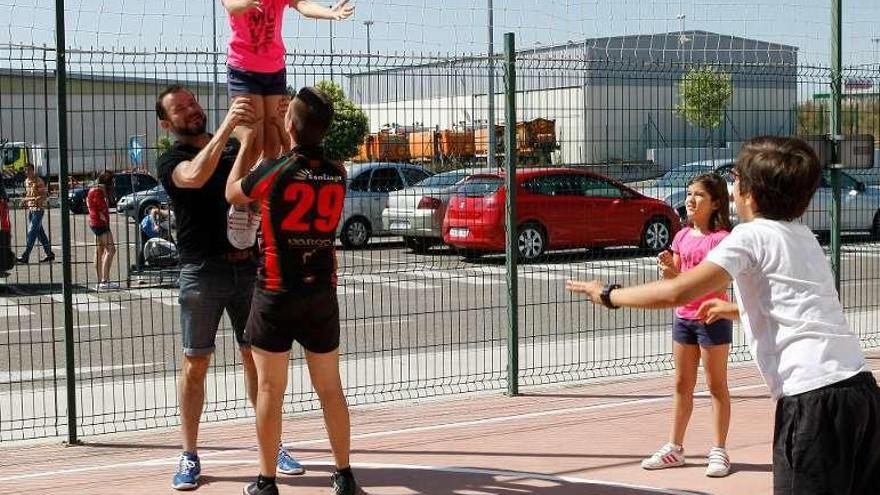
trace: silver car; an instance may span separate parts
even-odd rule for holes
[[[125,195],[118,200],[117,207],[117,212],[125,214],[138,222],[145,216],[148,209],[153,206],[167,206],[170,202],[170,198],[162,185],[160,184],[154,188]]]
[[[687,196],[687,184],[690,179],[698,175],[709,172],[725,173],[736,162],[731,159],[706,160],[689,163],[675,167],[658,178],[653,185],[646,187],[633,186],[637,190],[647,196],[662,200],[671,206],[679,215],[684,224],[688,218],[685,208],[685,203]]]
[[[389,194],[388,207],[383,213],[383,225],[385,230],[403,237],[406,246],[416,252],[424,252],[434,245],[442,243],[442,226],[448,201],[456,189],[457,185],[473,174],[497,172],[496,168],[466,168],[440,173],[427,178],[411,187]]]
[[[841,177],[841,230],[855,232],[869,232],[875,237],[880,237],[880,187],[868,186],[843,171]],[[663,200],[672,206],[685,222],[686,218],[685,203],[687,195],[686,186],[690,178],[703,173],[713,171],[723,176],[727,180],[728,190],[732,195],[733,185],[727,173],[736,165],[732,159],[698,162],[676,168],[660,177],[655,187],[638,189],[644,194]],[[821,182],[801,220],[806,225],[815,233],[824,234],[831,230],[831,215],[833,196],[830,179],[830,171],[823,169]],[[730,209],[732,223],[737,223],[737,218],[735,205],[731,196]]]
[[[419,182],[434,174],[423,167],[407,163],[371,162],[347,166],[347,190],[341,220],[337,232],[343,246],[347,248],[365,248],[371,236],[394,235],[383,228],[382,215],[388,204],[389,194]]]

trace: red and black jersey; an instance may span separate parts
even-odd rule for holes
[[[263,161],[251,170],[241,183],[243,193],[261,203],[264,261],[257,281],[262,289],[278,292],[307,292],[336,284],[335,232],[341,217],[345,195],[345,172],[341,166],[325,159],[320,149],[297,148],[277,159]]]

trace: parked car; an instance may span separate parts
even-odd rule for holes
[[[518,254],[523,261],[533,261],[550,249],[629,245],[637,245],[655,252],[667,249],[680,226],[678,215],[663,201],[647,197],[614,180],[587,170],[566,168],[545,168],[541,169],[521,169],[516,172],[517,196]],[[443,226],[444,242],[460,249],[469,257],[488,252],[499,252],[505,249],[504,217],[506,190],[503,173],[473,175],[460,184],[450,200]]]
[[[729,158],[724,159],[705,160],[689,163],[675,167],[658,178],[650,186],[634,187],[637,191],[647,196],[665,201],[677,212],[682,222],[686,221],[687,216],[685,208],[685,204],[687,193],[687,184],[690,179],[704,173],[715,171],[724,175],[736,161]]]
[[[117,212],[124,214],[139,222],[146,214],[148,208],[154,206],[161,206],[170,204],[170,198],[163,186],[160,184],[148,190],[135,192],[121,197],[117,203]]]
[[[841,172],[841,230],[852,232],[868,232],[875,237],[880,237],[880,188],[866,185],[845,172]],[[804,214],[800,220],[815,233],[822,235],[829,233],[831,229],[831,217],[833,198],[833,191],[831,187],[831,171],[823,170],[820,184]],[[731,201],[731,213],[733,221],[737,221],[735,206]],[[727,173],[734,165],[719,170],[727,177]],[[732,192],[733,184],[728,176],[728,189]]]
[[[407,188],[389,194],[388,206],[383,213],[383,228],[393,234],[403,236],[405,245],[416,252],[423,252],[432,246],[443,242],[442,226],[449,198],[454,193],[456,186],[473,174],[494,172],[498,168],[463,168],[433,175]]]
[[[382,214],[388,203],[389,194],[419,182],[432,175],[432,172],[420,166],[407,163],[372,162],[347,166],[347,190],[340,225],[337,232],[344,247],[349,248],[361,248],[367,245],[370,238],[375,235],[391,235],[382,227]]]
[[[869,232],[876,237],[880,237],[880,188],[867,185],[845,172],[841,172],[841,179],[841,228],[845,231],[856,231]],[[639,189],[642,194],[664,200],[675,209],[684,223],[686,215],[684,208],[687,181],[699,174],[713,171],[725,177],[728,182],[728,191],[732,194],[733,184],[727,174],[735,166],[735,161],[729,159],[691,163],[674,169],[659,178],[655,187]],[[822,180],[801,220],[805,224],[816,233],[824,234],[830,231],[833,196],[831,186],[830,171],[824,170],[822,174]],[[737,220],[735,205],[731,199],[731,219],[735,224]]]
[[[147,174],[141,173],[133,173],[122,172],[114,174],[114,186],[110,200],[110,205],[114,205],[116,200],[133,192],[143,191],[156,187],[158,183],[157,179]],[[70,209],[72,213],[80,214],[87,213],[86,198],[88,193],[89,187],[78,187],[70,190],[68,194]]]

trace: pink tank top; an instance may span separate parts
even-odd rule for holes
[[[690,227],[686,227],[677,233],[671,245],[671,250],[679,255],[681,264],[680,268],[682,273],[692,269],[704,260],[709,251],[719,244],[730,233],[725,230],[721,230],[702,235]],[[715,298],[728,299],[726,292],[708,294],[686,305],[676,308],[675,312],[678,317],[686,319],[697,319],[697,311],[703,302]]]
[[[265,73],[275,73],[285,68],[285,49],[281,35],[284,10],[289,4],[289,0],[262,0],[262,9],[249,9],[245,14],[235,15],[227,14],[231,30],[231,38],[229,43],[227,63],[231,67],[252,72]]]

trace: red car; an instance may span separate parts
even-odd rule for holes
[[[628,245],[635,245],[657,252],[667,249],[680,226],[679,217],[669,205],[662,201],[645,196],[622,184],[604,176],[582,169],[562,168],[516,170],[517,195],[518,253],[523,261],[532,261],[551,249]],[[504,210],[506,193],[504,172],[476,174],[460,184],[450,200],[443,226],[443,241],[471,256],[487,252],[499,252],[505,249]]]

